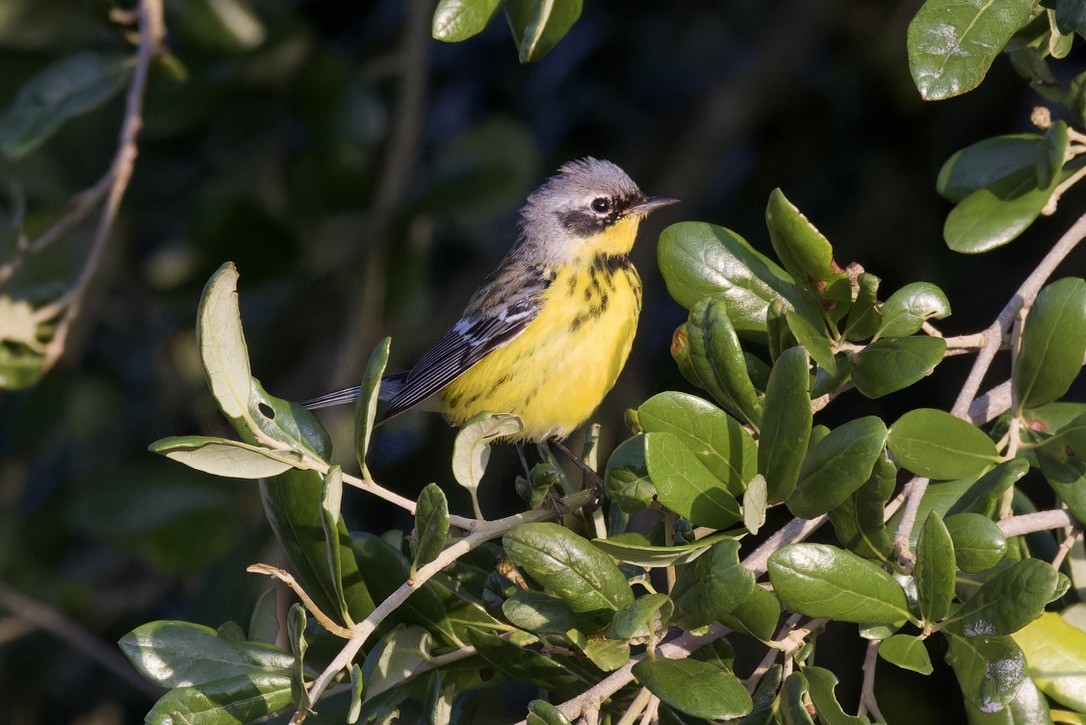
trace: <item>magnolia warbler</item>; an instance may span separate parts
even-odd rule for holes
[[[587,158],[568,162],[533,192],[520,211],[519,233],[514,245],[469,301],[459,321],[423,355],[411,371],[384,379],[380,396],[389,400],[385,419],[411,408],[433,394],[440,393],[442,412],[451,425],[459,425],[481,412],[509,412],[522,418],[524,429],[514,440],[541,442],[553,438],[561,440],[587,420],[612,388],[630,352],[641,304],[641,281],[629,257],[641,219],[653,210],[679,201],[668,197],[647,197],[621,168],[608,161]],[[305,401],[307,408],[318,408],[356,400],[360,387],[352,387]]]

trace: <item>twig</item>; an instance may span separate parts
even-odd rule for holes
[[[105,643],[85,628],[46,604],[32,599],[4,584],[0,584],[0,604],[22,619],[48,632],[104,667],[135,689],[148,696],[156,699],[162,695],[163,689],[142,678],[125,658],[110,644]]]
[[[165,32],[162,0],[140,0],[138,13],[139,21],[139,43],[133,78],[126,99],[125,112],[118,147],[107,176],[110,181],[101,216],[89,251],[79,276],[71,289],[58,299],[38,311],[35,316],[40,322],[62,314],[53,336],[47,344],[42,363],[42,372],[50,370],[63,355],[70,330],[78,316],[91,281],[95,275],[116,220],[121,201],[131,179],[138,150],[137,137],[142,124],[142,109],[150,66],[154,58],[160,53]]]
[[[894,556],[901,563],[911,565],[913,559],[910,541],[912,531],[918,514],[924,491],[929,483],[929,479],[924,477],[916,476],[907,483],[905,489],[905,501],[898,527],[895,533],[893,541]]]
[[[1056,555],[1052,562],[1052,568],[1058,572],[1076,541],[1083,535],[1083,529],[1079,526],[1075,526],[1065,538],[1060,545]]]
[[[299,598],[304,606],[325,629],[334,634],[345,639],[350,637],[351,630],[336,623],[322,611],[298,583],[290,573],[282,569],[267,564],[259,563],[248,566],[246,571],[250,573],[261,574],[277,579],[291,589]]]
[[[651,692],[643,686],[629,707],[618,722],[617,725],[631,725],[638,720],[647,707],[652,696]]]
[[[828,516],[823,515],[810,520],[795,518],[769,537],[751,554],[741,564],[754,573],[757,578],[767,571],[767,563],[769,556],[787,544],[798,542],[804,539],[820,527],[828,520]]]
[[[1030,533],[1074,526],[1076,522],[1065,509],[1054,509],[1019,515],[996,522],[1005,537],[1021,536]]]
[[[649,725],[654,722],[658,722],[658,714],[660,703],[660,699],[654,695],[647,706],[639,724],[640,725]]]
[[[548,508],[540,508],[482,524],[470,534],[449,546],[433,561],[417,570],[413,579],[406,582],[376,607],[364,621],[352,627],[350,637],[340,652],[313,683],[309,690],[309,701],[315,704],[336,675],[353,661],[361,648],[383,620],[389,615],[425,582],[456,560],[485,542],[498,537],[520,524],[548,520],[555,517],[555,512]],[[582,491],[563,498],[563,505],[573,509],[580,508],[591,501],[591,492]],[[305,717],[300,710],[291,722],[300,723]]]
[[[1008,380],[995,386],[971,402],[967,412],[967,419],[976,426],[984,425],[1000,415],[1011,407],[1011,384]]]
[[[860,704],[858,715],[862,716],[868,712],[875,716],[876,722],[887,722],[878,706],[874,691],[875,672],[877,665],[877,653],[879,640],[873,640],[868,642],[865,658],[862,668],[863,676]]]

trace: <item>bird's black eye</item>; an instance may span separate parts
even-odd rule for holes
[[[591,203],[591,207],[593,211],[602,214],[607,213],[611,207],[611,201],[607,198],[601,197],[594,199]]]

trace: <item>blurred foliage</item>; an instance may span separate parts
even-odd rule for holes
[[[1050,30],[1027,29],[1007,39],[1012,57],[995,59],[983,85],[963,99],[926,107],[911,80],[904,38],[916,4],[845,0],[833,3],[591,3],[542,61],[522,67],[529,19],[514,23],[515,48],[500,16],[467,43],[434,43],[432,5],[391,0],[357,3],[322,0],[169,0],[167,54],[154,63],[135,174],[110,246],[61,366],[30,389],[0,395],[0,581],[55,607],[108,643],[151,620],[184,619],[216,627],[231,619],[247,626],[265,582],[239,573],[251,562],[270,559],[271,533],[251,485],[217,481],[146,453],[148,442],[179,431],[220,437],[228,430],[204,382],[192,328],[201,288],[224,259],[234,260],[246,280],[242,306],[251,356],[267,391],[294,400],[360,380],[368,353],[383,336],[394,334],[390,369],[401,369],[453,321],[477,282],[509,244],[515,207],[544,175],[567,159],[588,154],[617,161],[649,192],[681,197],[684,204],[646,225],[635,258],[646,284],[646,303],[631,363],[600,414],[606,451],[622,440],[622,412],[662,389],[691,389],[667,355],[671,332],[688,314],[668,298],[655,267],[652,241],[667,220],[700,219],[742,230],[762,230],[766,197],[778,186],[834,241],[839,263],[860,259],[892,291],[920,278],[957,293],[947,332],[979,330],[1082,205],[1082,190],[1072,190],[1053,218],[1035,222],[1028,242],[977,259],[949,256],[941,239],[949,208],[934,191],[963,206],[985,183],[947,194],[940,168],[951,155],[989,136],[1025,131],[1037,96],[1016,77],[1012,64],[1048,99],[1068,88],[1066,122],[1081,128],[1083,44],[1050,69],[1039,61],[1038,46],[1066,53]],[[116,86],[106,82],[76,95],[50,138],[0,142],[0,263],[60,218],[71,196],[96,184],[113,153],[123,108]],[[0,640],[0,720],[14,722],[133,721],[146,714],[154,700],[46,633]],[[0,107],[11,107],[30,78],[88,52],[107,59],[132,55],[134,26],[108,0],[6,0],[0,7]],[[377,477],[413,499],[427,481],[453,482],[446,458],[420,452],[453,449],[452,434],[437,417],[419,412],[376,431],[369,463]],[[11,310],[52,299],[78,274],[89,242],[90,223],[24,264],[6,288]],[[959,720],[962,713],[942,711],[940,692],[957,690],[935,650],[938,679],[922,680],[894,671],[879,680],[882,709],[934,722]],[[412,518],[346,491],[341,511],[351,530],[410,529]],[[482,718],[517,720],[532,692],[511,688],[475,704]],[[950,375],[917,383],[908,404],[944,405],[958,382]],[[341,456],[353,451],[353,420],[346,410],[323,417]],[[487,515],[524,508],[511,490],[482,485]],[[858,398],[848,413],[897,417],[904,401]],[[1065,33],[1083,28],[1070,3],[1056,2],[1053,11]],[[496,449],[490,471],[514,470],[514,454]],[[1058,174],[1032,166],[1034,187],[1047,190]],[[447,485],[453,510],[466,510],[469,497]],[[1059,143],[1058,132],[1030,136],[1029,145]],[[1013,213],[1037,218],[1048,197]],[[848,642],[839,656],[857,667],[860,654]],[[774,248],[767,233],[750,241],[763,254]],[[974,250],[995,246],[984,239],[964,242]]]

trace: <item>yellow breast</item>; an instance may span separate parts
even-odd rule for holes
[[[568,266],[559,271],[544,294],[540,313],[518,337],[505,347],[494,351],[442,390],[442,409],[450,423],[458,425],[480,412],[509,412],[518,415],[524,422],[523,440],[541,441],[553,437],[563,438],[587,420],[613,386],[629,355],[641,306],[641,281],[627,256],[600,254],[588,263]]]

